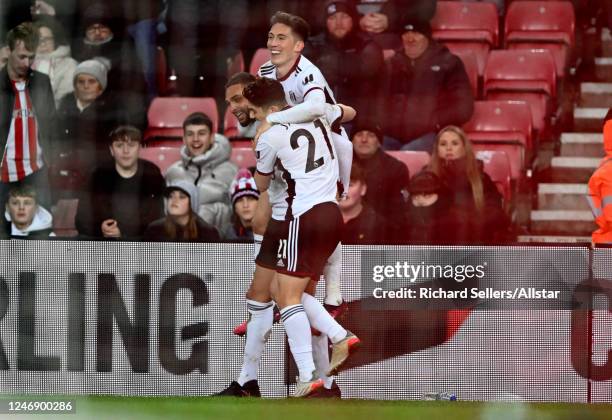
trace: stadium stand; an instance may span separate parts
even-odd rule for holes
[[[507,209],[508,204],[512,201],[511,171],[510,162],[507,154],[503,151],[479,150],[475,146],[477,159],[483,161],[484,166],[484,170],[491,178],[497,187],[504,200],[504,205]]]
[[[232,147],[232,153],[230,159],[235,164],[240,168],[245,167],[249,168],[251,167],[255,167],[257,162],[255,155],[251,147]]]
[[[163,175],[165,175],[166,170],[174,163],[180,160],[180,146],[182,143],[177,143],[177,147],[156,146],[141,147],[139,154],[140,158],[151,162],[157,165]]]
[[[564,79],[570,56],[575,44],[575,17],[573,5],[570,1],[518,1],[510,4],[505,19],[505,44],[507,49],[548,49],[554,57],[558,77]]]
[[[452,52],[469,51],[475,54],[478,64],[479,74],[483,74],[487,56],[490,50],[497,47],[499,43],[499,26],[496,6],[491,3],[475,3],[444,1],[439,1],[437,5],[436,13],[431,22],[433,38],[447,45]]]
[[[469,51],[465,51],[461,50],[457,51],[451,51],[461,59],[463,63],[471,85],[475,99],[480,97],[479,76],[478,64],[477,59],[475,54]]]
[[[422,151],[387,151],[388,154],[404,163],[408,170],[411,177],[418,173],[422,169],[429,163],[430,159],[429,153]]]
[[[202,112],[209,116],[213,123],[213,131],[217,133],[219,116],[215,99],[210,97],[199,98],[195,97],[158,97],[153,100],[150,106],[147,114],[148,118],[148,126],[145,132],[144,138],[145,142],[157,139],[164,139],[173,138],[180,139],[183,135],[182,123],[187,116],[194,112]]]
[[[483,98],[489,100],[513,100],[524,101],[530,104],[533,126],[537,133],[539,138],[545,138],[551,136],[552,118],[556,111],[557,83],[554,60],[550,52],[546,50],[494,50],[489,55],[485,69],[483,84]]]
[[[228,107],[225,112],[223,125],[224,129],[224,134],[229,140],[238,136],[238,121],[236,117],[232,114],[230,108]]]
[[[258,48],[255,52],[252,58],[249,68],[249,72],[254,75],[256,75],[259,68],[262,65],[270,59],[270,52],[265,48]]]
[[[476,149],[504,151],[508,156],[511,169],[511,176],[513,180],[518,180],[530,161],[533,154],[532,123],[530,107],[525,101],[476,101],[472,118],[463,127]]]

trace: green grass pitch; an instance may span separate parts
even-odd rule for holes
[[[76,400],[76,414],[58,414],[14,415],[0,414],[0,418],[33,419],[126,419],[132,420],[147,419],[203,419],[270,420],[274,419],[291,420],[337,420],[438,419],[446,420],[477,419],[487,420],[576,419],[612,419],[612,404],[519,403],[506,403],[422,401],[327,400],[315,399],[305,400],[208,397],[161,397],[67,396],[66,399]],[[45,397],[46,401],[63,399],[63,396]],[[29,396],[22,399],[42,399],[39,397]],[[0,396],[5,400],[12,397]]]

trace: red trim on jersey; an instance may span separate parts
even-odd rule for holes
[[[273,174],[274,173],[273,171],[269,173],[262,172],[258,170],[256,170],[256,172],[264,176],[269,176]]]
[[[301,57],[301,55],[300,54],[291,68],[287,73],[286,75],[281,78],[276,79],[281,82],[287,80],[290,75],[294,72],[298,65]]]
[[[37,164],[38,157],[37,140],[37,126],[36,121],[34,116],[32,116],[33,108],[28,89],[25,90],[26,101],[28,109],[28,144],[30,161],[30,165],[33,172],[35,172],[40,169]]]
[[[320,87],[314,87],[312,88],[311,88],[307,91],[306,92],[303,97],[305,98],[308,94],[309,93],[314,90],[318,89],[324,92],[322,88]]]
[[[23,147],[23,112],[19,117],[15,117],[14,134],[15,156],[15,160],[16,170],[18,180],[24,179],[25,175],[25,171],[23,165],[24,150]],[[20,99],[20,94],[21,93],[17,92],[15,101],[15,105],[14,109],[20,110],[22,113],[22,105]],[[27,100],[25,105],[27,106]]]

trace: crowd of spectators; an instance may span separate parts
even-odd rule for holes
[[[82,238],[118,238],[134,240],[252,240],[251,219],[259,196],[250,173],[231,162],[231,140],[212,130],[216,124],[205,113],[195,112],[184,121],[180,159],[163,174],[154,164],[138,158],[149,104],[157,95],[155,47],[162,44],[176,79],[176,94],[183,96],[213,96],[220,104],[224,102],[238,121],[237,137],[252,138],[257,127],[250,118],[241,90],[255,77],[247,73],[228,75],[240,50],[247,65],[256,50],[265,46],[270,16],[278,9],[301,15],[311,24],[311,34],[303,53],[322,70],[337,100],[358,109],[358,119],[346,127],[354,146],[354,167],[348,199],[340,203],[346,226],[345,243],[491,243],[510,240],[511,225],[494,183],[484,172],[460,126],[470,119],[475,100],[462,60],[432,38],[430,22],[436,11],[436,0],[381,0],[247,1],[165,0],[81,1],[38,0],[32,3],[7,0],[0,10],[0,145],[4,151],[0,187],[0,205],[6,206],[4,237],[34,231],[19,221],[9,202],[17,202],[15,190],[36,203],[30,225],[44,226],[54,202],[66,193],[55,188],[54,179],[61,173],[72,197],[80,200],[75,224]],[[413,174],[387,150],[428,151],[432,161],[421,173]],[[491,0],[503,14],[504,0]]]

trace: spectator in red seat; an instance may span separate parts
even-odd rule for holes
[[[461,222],[460,226],[462,234],[458,234],[458,241],[465,243],[492,243],[507,240],[509,221],[502,207],[502,198],[491,178],[484,172],[482,162],[476,159],[470,142],[463,131],[457,126],[447,126],[440,131],[436,138],[430,165],[431,171],[441,178],[445,186],[449,190],[452,208],[462,213],[459,217]]]
[[[114,15],[111,5],[100,2],[93,2],[84,12],[82,19],[81,34],[72,47],[74,56],[79,62],[95,59],[105,64],[108,70],[108,83],[106,94],[113,98],[114,102],[122,104],[122,109],[126,114],[126,123],[141,129],[145,129],[146,121],[147,92],[144,75],[132,39],[125,35],[125,21],[121,18]]]
[[[382,132],[379,125],[371,121],[362,119],[357,121],[352,130],[352,139],[354,155],[354,160],[363,170],[367,186],[367,190],[364,200],[378,213],[384,216],[393,223],[403,219],[405,205],[402,191],[408,186],[409,174],[407,167],[401,162],[383,151],[381,147]]]
[[[193,183],[199,190],[198,214],[204,221],[213,226],[220,232],[225,232],[231,222],[232,211],[229,197],[227,192],[237,172],[237,167],[229,160],[231,155],[231,147],[229,141],[223,136],[212,131],[213,124],[208,116],[199,112],[188,115],[183,124],[184,131],[183,140],[184,144],[181,148],[181,160],[168,168],[165,177],[168,184],[181,180],[186,180]]]
[[[474,100],[470,83],[461,59],[454,55],[444,46],[431,39],[431,27],[428,21],[413,20],[407,19],[404,23],[402,37],[402,50],[389,60],[390,72],[386,89],[388,100],[385,109],[386,121],[383,128],[386,136],[383,146],[386,150],[419,150],[431,153],[436,134],[441,128],[451,124],[460,125],[468,121],[473,112]]]
[[[412,177],[408,188],[410,195],[406,214],[405,231],[400,234],[399,242],[414,244],[453,244],[455,240],[455,233],[460,221],[450,204],[450,196],[439,177],[431,171],[423,170]]]
[[[160,171],[153,163],[138,158],[142,138],[141,133],[137,128],[130,126],[119,126],[108,136],[110,152],[113,158],[113,164],[103,164],[94,170],[90,178],[87,191],[80,197],[76,220],[76,226],[82,238],[103,238],[140,240],[145,230],[149,224],[163,215],[163,195],[165,183]]]
[[[390,236],[394,233],[389,223],[385,217],[374,210],[371,205],[365,202],[364,198],[367,192],[367,186],[365,176],[361,167],[354,162],[351,169],[351,174],[349,190],[346,198],[338,203],[343,218],[344,224],[342,239],[343,244],[357,245],[395,243],[395,239]]]
[[[62,28],[58,22],[50,17],[41,17],[36,21],[35,26],[38,31],[39,37],[39,42],[34,62],[32,68],[49,76],[56,104],[58,107],[61,98],[73,92],[73,75],[78,63],[71,56],[71,50],[66,39]]]
[[[180,180],[167,186],[164,191],[166,198],[166,216],[151,223],[144,232],[144,241],[197,242],[216,242],[220,241],[219,234],[216,229],[204,221],[197,215],[198,191],[195,185],[188,181]]]
[[[224,239],[231,241],[242,241],[253,242],[252,221],[254,216],[260,194],[258,190],[254,179],[250,171],[246,168],[242,168],[238,172],[230,187],[229,192],[233,208],[232,223],[224,233]]]
[[[359,24],[361,29],[365,32],[383,48],[386,59],[390,58],[395,54],[395,50],[401,47],[401,43],[397,35],[401,30],[402,25],[405,18],[429,21],[433,18],[436,10],[437,0],[356,0],[356,7],[360,16]]]
[[[104,94],[107,84],[107,67],[97,60],[88,60],[79,64],[75,70],[73,79],[74,93],[66,96],[61,100],[58,112],[58,138],[60,145],[60,151],[56,171],[66,171],[70,173],[70,182],[75,190],[82,188],[91,171],[98,166],[101,162],[109,160],[107,149],[108,145],[108,133],[119,124],[126,122],[119,117],[122,108],[114,106],[108,96]]]
[[[310,39],[304,54],[319,67],[338,101],[358,109],[361,114],[375,118],[382,105],[380,91],[381,85],[381,75],[384,71],[384,62],[381,48],[359,29],[357,12],[352,2],[348,0],[329,0],[326,5],[326,29],[324,33]]]
[[[5,232],[9,238],[43,239],[54,235],[52,231],[52,225],[53,219],[51,213],[37,203],[37,197],[36,190],[30,186],[26,185],[13,188],[9,191],[5,214]]]

